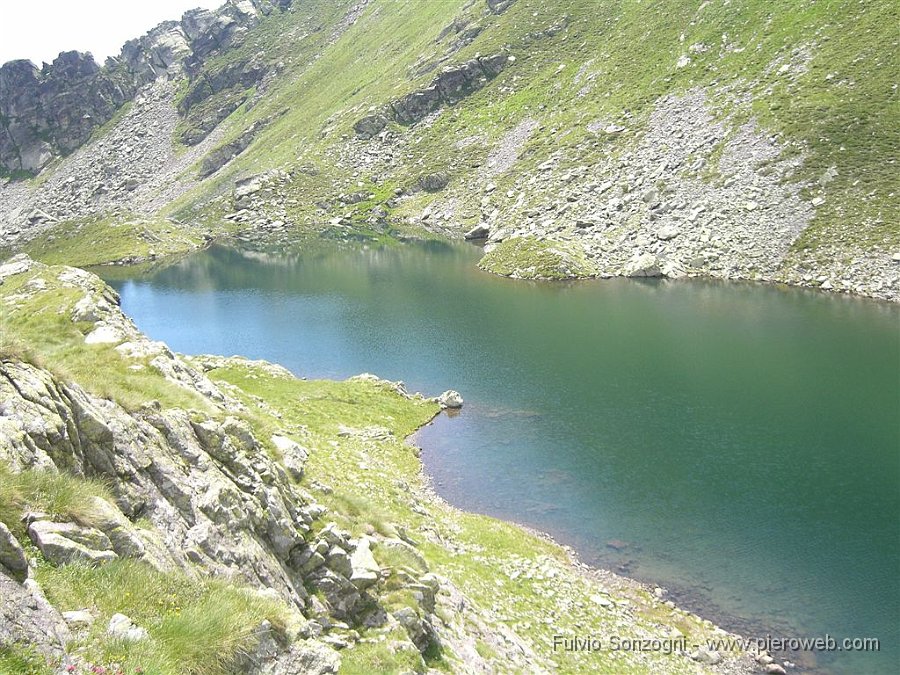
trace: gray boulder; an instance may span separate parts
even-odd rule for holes
[[[492,13],[499,14],[503,12],[515,2],[515,0],[487,0],[488,7]]]
[[[115,553],[122,557],[141,559],[145,556],[145,547],[134,525],[122,514],[120,510],[102,498],[94,497],[91,501],[91,521],[94,526],[107,536]]]
[[[386,116],[380,113],[373,113],[362,118],[354,124],[354,130],[359,138],[364,139],[369,139],[378,135],[386,127],[388,120]]]
[[[649,277],[660,277],[662,274],[659,261],[655,255],[649,253],[645,253],[637,256],[627,263],[623,270],[623,276],[636,278]]]
[[[67,611],[62,613],[63,618],[70,629],[77,630],[90,627],[94,622],[94,617],[89,610],[77,610],[73,611]]]
[[[303,477],[305,464],[309,456],[309,451],[291,439],[280,435],[274,435],[270,438],[273,444],[282,456],[282,463],[292,478],[299,481]]]
[[[438,397],[438,402],[442,409],[460,409],[463,405],[464,401],[461,395],[454,390],[447,390]]]
[[[375,584],[378,580],[380,572],[380,568],[375,559],[371,551],[369,538],[365,537],[361,537],[356,543],[356,547],[351,556],[350,561],[352,572],[350,579],[351,583],[359,590],[363,590]]]
[[[98,564],[116,559],[117,555],[112,549],[112,542],[102,531],[69,523],[60,523],[44,520],[32,522],[28,529],[29,536],[45,557],[54,564],[61,565],[77,561],[84,561],[94,564]]]
[[[0,570],[4,570],[10,573],[16,578],[22,579],[27,576],[28,568],[27,559],[21,546],[15,537],[7,527],[0,521]]]
[[[464,238],[467,240],[475,240],[487,238],[490,234],[490,228],[486,223],[482,223],[477,225],[465,233]]]
[[[61,615],[46,599],[37,583],[30,579],[20,583],[0,573],[0,642],[0,647],[12,644],[23,644],[31,646],[34,650],[48,658],[65,663],[65,646],[71,638],[70,632]]]
[[[419,178],[418,183],[419,187],[428,192],[437,192],[444,189],[449,184],[449,178],[448,174],[436,172],[425,175]]]
[[[136,625],[129,617],[123,614],[117,613],[110,620],[107,630],[107,634],[115,638],[130,642],[138,642],[147,639],[149,636],[145,629]]]

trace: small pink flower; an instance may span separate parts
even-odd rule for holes
[[[66,669],[67,672],[69,673],[73,673],[77,670],[76,669],[75,665],[68,665]]]

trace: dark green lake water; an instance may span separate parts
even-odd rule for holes
[[[439,493],[455,505],[539,527],[576,548],[584,560],[668,587],[678,600],[726,626],[754,635],[877,637],[882,643],[878,654],[796,655],[795,660],[829,672],[894,673],[900,660],[900,307],[768,285],[609,280],[556,285],[516,282],[483,274],[474,267],[479,251],[467,246],[412,245],[388,251],[357,250],[304,256],[244,254],[216,247],[146,278],[115,282],[125,310],[147,334],[184,353],[238,354],[275,361],[306,377],[342,378],[367,370],[431,395],[453,387],[467,399],[461,415],[440,417],[415,437]]]

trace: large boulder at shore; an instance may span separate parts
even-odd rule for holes
[[[649,253],[645,253],[634,258],[626,264],[623,270],[623,276],[635,278],[658,277],[662,276],[662,273],[659,261],[655,255]]]
[[[461,395],[454,390],[449,390],[442,393],[438,398],[439,405],[444,409],[458,409],[462,407],[464,401]]]
[[[490,234],[490,228],[486,223],[482,223],[477,225],[465,233],[464,238],[468,240],[486,239]]]

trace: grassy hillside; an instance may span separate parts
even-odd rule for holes
[[[255,45],[282,54],[287,44],[298,50],[278,84],[250,111],[241,110],[227,122],[235,132],[279,110],[288,110],[239,158],[181,205],[201,203],[241,174],[312,165],[319,175],[297,174],[289,192],[297,201],[295,215],[309,214],[315,202],[360,183],[409,187],[420,173],[442,170],[462,179],[484,160],[488,149],[526,116],[541,124],[528,141],[520,162],[498,180],[503,186],[557,152],[570,164],[589,163],[599,153],[618,153],[630,143],[629,136],[596,139],[587,124],[598,119],[639,130],[658,98],[699,86],[708,91],[715,115],[728,115],[735,126],[752,117],[804,159],[801,178],[808,183],[807,196],[828,195],[798,247],[846,238],[861,245],[900,245],[896,214],[898,115],[895,73],[900,65],[896,27],[900,18],[896,4],[886,0],[862,2],[677,2],[664,3],[519,0],[497,17],[481,2],[412,3],[377,0],[369,4],[359,21],[315,60],[306,60],[323,45],[312,36],[298,37],[299,14],[264,26]],[[353,134],[352,125],[372,107],[427,84],[435,71],[416,76],[416,70],[446,54],[450,38],[439,36],[452,23],[484,27],[474,40],[451,55],[445,63],[457,63],[477,55],[506,49],[518,60],[496,80],[432,122],[399,131],[403,154],[390,166],[364,167],[336,164]],[[478,142],[460,150],[458,141],[478,135]],[[314,16],[322,11],[314,2],[303,6]]]

